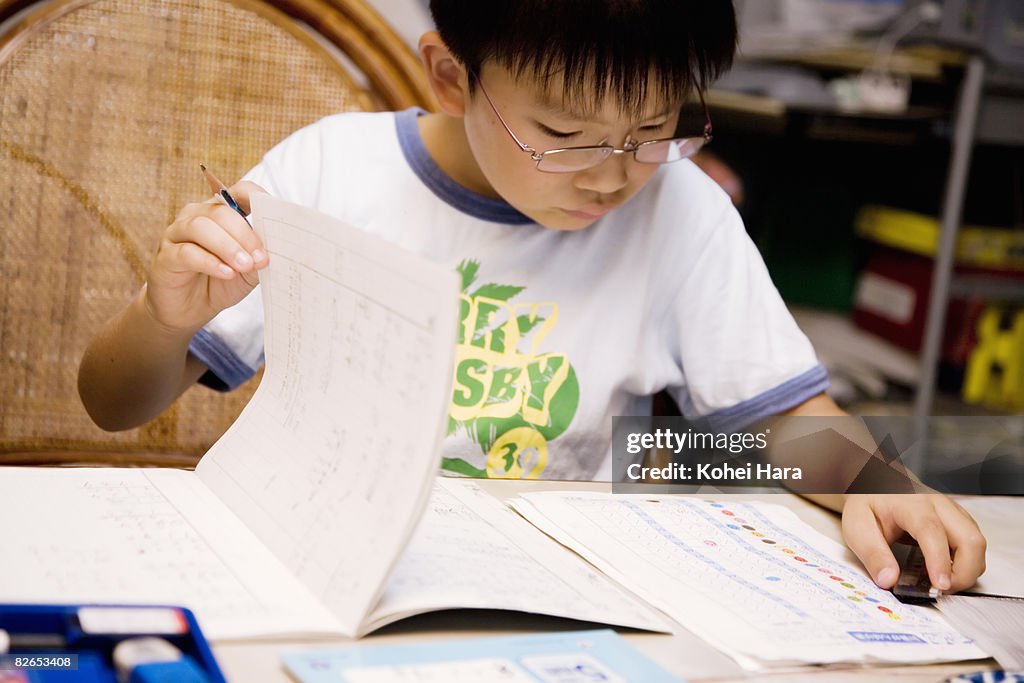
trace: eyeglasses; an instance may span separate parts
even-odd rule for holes
[[[498,120],[522,151],[530,154],[538,171],[550,173],[562,173],[577,172],[599,165],[611,156],[616,154],[633,153],[635,161],[646,164],[665,164],[691,157],[712,139],[712,126],[708,109],[703,97],[703,93],[699,93],[706,120],[702,136],[695,136],[637,142],[627,137],[623,149],[608,145],[586,146],[553,149],[541,152],[523,143],[509,127],[486,92],[481,80],[477,77],[480,89]]]

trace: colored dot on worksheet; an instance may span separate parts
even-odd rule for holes
[[[829,578],[836,581],[842,581],[844,580],[840,577],[833,575],[829,577]]]
[[[796,552],[791,549],[787,548],[782,548],[782,551],[787,554],[794,555],[795,553]]]
[[[733,524],[727,524],[728,528],[736,530],[740,530],[740,526]]]
[[[751,526],[747,524],[743,524],[743,528],[748,530],[753,531],[755,530],[755,527]]]
[[[744,524],[748,521],[745,519],[740,517],[736,517],[735,520],[740,523],[743,524]]]
[[[724,504],[712,502],[711,505],[711,507],[720,508],[722,508]]]
[[[804,558],[799,556],[795,556],[793,559],[799,562],[805,563],[808,561]],[[810,566],[812,565],[807,565]]]
[[[762,542],[768,544],[773,544],[777,543],[773,540],[769,539],[762,539]]]
[[[755,537],[762,538],[764,535],[758,532],[754,532],[751,534]]]
[[[888,616],[892,619],[896,621],[900,621],[901,617],[895,614],[890,613]]]
[[[766,580],[775,582],[776,581],[780,581],[781,579],[780,577],[774,576],[768,576],[767,575]]]
[[[805,567],[812,568],[818,568],[818,565],[813,563],[809,563],[805,565],[807,566]]]
[[[841,584],[843,587],[850,588],[854,588],[854,585],[850,583],[846,582],[844,582]]]
[[[718,544],[714,541],[709,539],[705,539],[707,540],[704,540],[704,544],[710,547],[716,547],[717,545]]]
[[[826,568],[819,568],[818,571],[827,574],[831,574],[831,570]]]
[[[878,603],[879,601],[878,599],[870,597],[865,597],[865,601],[866,600],[873,603]]]
[[[735,516],[735,515],[732,511],[726,510],[722,510],[722,512],[724,515],[731,516]]]
[[[878,605],[878,609],[883,612],[888,614],[892,614],[892,610],[882,605]]]
[[[852,601],[857,602],[861,602],[861,598],[860,598],[853,596],[848,596],[848,598]]]
[[[859,596],[865,597],[868,595],[862,591],[856,590],[855,589],[854,593]]]

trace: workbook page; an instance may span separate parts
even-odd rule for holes
[[[440,459],[439,450],[446,424],[457,319],[458,285],[456,273],[327,216],[262,194],[253,198],[254,224],[270,257],[269,267],[259,272],[265,319],[265,373],[259,388],[241,416],[198,464],[197,474],[302,582],[340,618],[345,634],[356,634],[424,510]]]
[[[489,494],[471,482],[439,478],[425,516],[387,584],[385,591],[367,626],[368,631],[413,614],[453,607],[514,610],[648,630],[667,632],[674,628],[669,620],[603,576],[570,551],[556,543]]]
[[[183,605],[193,610],[207,638],[218,639],[304,633],[338,633],[340,623],[190,471],[110,468],[53,469],[5,468],[0,469],[0,519],[5,520],[3,538],[4,549],[0,570],[0,602],[156,604]]]
[[[845,549],[804,523],[783,506],[759,503],[713,502],[688,497],[542,493],[528,493],[512,504],[528,519],[698,635],[747,666],[763,664],[887,661],[910,662],[952,661],[985,657],[975,645],[951,628],[933,608],[900,604],[889,592],[878,588],[861,568],[848,561]]]

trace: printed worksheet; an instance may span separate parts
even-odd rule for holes
[[[687,497],[543,492],[526,494],[512,504],[526,518],[695,633],[750,668],[768,664],[888,661],[917,663],[981,658],[987,655],[947,624],[937,611],[929,607],[905,605],[875,585],[863,570],[844,559],[845,549],[801,521],[788,509],[773,504],[713,502]]]

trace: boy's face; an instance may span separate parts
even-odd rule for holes
[[[596,166],[570,173],[550,173],[538,171],[529,153],[522,151],[502,125],[479,86],[465,108],[464,123],[468,142],[480,171],[494,192],[526,216],[548,228],[571,231],[585,228],[628,200],[639,191],[658,169],[658,165],[638,163],[632,154],[614,154]],[[611,96],[589,108],[593,111],[579,111],[563,99],[560,80],[555,77],[547,93],[535,79],[525,76],[516,81],[504,67],[485,64],[479,76],[487,95],[510,129],[522,143],[540,153],[551,149],[608,144],[622,149],[627,138],[640,142],[673,136],[679,113],[679,103],[662,101],[652,96],[637,116],[624,114]]]

